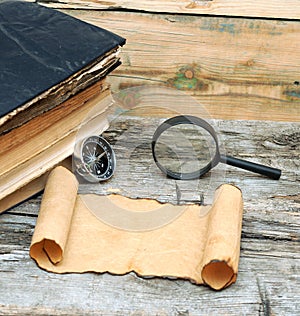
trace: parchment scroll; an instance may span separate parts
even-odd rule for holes
[[[133,271],[141,276],[155,276],[187,279],[196,284],[206,284],[217,290],[223,289],[236,281],[240,250],[240,243],[243,207],[243,203],[241,191],[233,185],[225,184],[219,187],[215,193],[214,203],[208,211],[203,212],[203,206],[195,205],[184,206],[178,205],[170,205],[176,212],[180,208],[184,208],[178,217],[169,223],[159,228],[147,231],[130,231],[111,226],[101,220],[87,208],[81,195],[77,194],[78,184],[76,178],[70,171],[63,167],[57,167],[49,175],[30,249],[30,254],[40,267],[48,271],[59,273],[72,272],[81,273],[91,271],[102,273],[107,272],[118,274],[123,274]],[[135,211],[146,211],[158,207],[160,203],[153,200],[141,199],[134,200],[118,195],[101,196],[91,195],[97,205],[112,208],[122,205]]]

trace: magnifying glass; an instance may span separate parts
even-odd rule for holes
[[[276,180],[280,178],[281,174],[281,170],[274,168],[225,155],[220,154],[218,138],[214,128],[207,122],[201,118],[190,115],[180,115],[171,118],[162,123],[156,130],[152,139],[152,154],[155,162],[159,169],[171,178],[181,180],[189,180],[199,178],[208,172],[219,163],[223,163],[263,175]]]

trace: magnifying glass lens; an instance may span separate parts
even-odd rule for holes
[[[161,134],[156,143],[155,151],[157,162],[166,169],[174,173],[188,173],[195,172],[207,166],[216,154],[216,144],[213,138],[205,129],[195,125],[189,124],[181,124],[179,125],[172,126]]]

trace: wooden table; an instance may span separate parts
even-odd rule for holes
[[[201,1],[132,1],[111,2],[77,1],[56,2],[40,1],[49,6],[61,9],[76,17],[111,30],[128,39],[122,54],[123,64],[108,77],[114,91],[143,84],[155,84],[180,89],[191,95],[208,110],[211,116],[217,120],[220,133],[224,140],[226,149],[232,155],[280,168],[283,172],[280,180],[276,181],[229,167],[226,173],[226,181],[236,184],[242,189],[245,202],[241,246],[241,255],[237,283],[218,293],[204,286],[196,286],[185,280],[143,279],[132,273],[122,276],[89,273],[57,275],[43,271],[29,258],[29,246],[35,225],[41,199],[40,195],[0,215],[0,314],[7,315],[218,315],[296,315],[300,313],[300,224],[299,217],[300,189],[300,149],[299,115],[300,97],[300,22],[300,8],[298,0],[280,1],[227,1],[223,0]],[[143,186],[137,185],[141,175],[137,174],[128,185],[127,195],[162,198],[152,190],[143,191]],[[126,182],[116,181],[109,184],[120,191]],[[144,124],[152,118],[136,117],[137,123]],[[150,188],[154,185],[150,179],[144,178]]]

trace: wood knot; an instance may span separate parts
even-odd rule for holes
[[[281,133],[281,134],[270,137],[264,141],[263,146],[266,147],[271,148],[275,147],[279,148],[279,147],[284,150],[289,149],[295,150],[299,148],[300,142],[300,132],[296,131],[290,131],[292,132]]]
[[[175,77],[168,80],[168,83],[173,86],[177,89],[184,90],[190,90],[205,91],[208,89],[208,85],[203,79],[199,79],[200,74],[200,68],[195,65],[188,65],[179,69],[179,70],[175,75]]]
[[[140,101],[140,93],[137,91],[128,89],[122,91],[116,96],[115,97],[117,101],[121,104],[124,109],[131,109],[139,105]]]
[[[255,63],[256,62],[252,59],[250,59],[246,61],[245,65],[249,67],[252,67]]]
[[[192,79],[194,77],[194,73],[191,69],[187,69],[189,70],[186,70],[184,74],[187,79]]]
[[[290,134],[283,134],[276,136],[273,138],[273,142],[279,145],[283,146],[287,146],[295,148],[296,147],[300,144],[300,132],[294,132]]]
[[[194,0],[188,4],[185,8],[188,9],[195,9],[201,7],[210,7],[213,0]]]
[[[296,100],[298,101],[300,98],[300,89],[299,82],[297,81],[295,81],[293,86],[292,87],[288,87],[283,93],[284,94],[289,98],[287,99],[293,100],[291,101]]]

